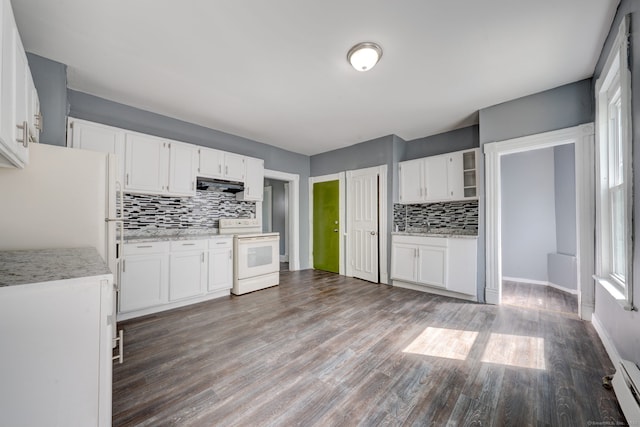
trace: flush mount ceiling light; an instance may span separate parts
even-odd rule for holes
[[[347,58],[350,64],[358,71],[362,72],[367,71],[374,67],[382,56],[382,49],[378,44],[371,42],[363,42],[357,44],[350,49],[347,55]]]

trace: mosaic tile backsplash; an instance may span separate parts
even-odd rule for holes
[[[124,216],[129,219],[123,224],[128,235],[136,234],[137,231],[144,231],[150,229],[184,229],[188,228],[211,229],[218,228],[219,218],[235,218],[256,216],[256,202],[237,201],[234,194],[213,191],[197,190],[194,197],[181,197],[135,194],[124,193]]]
[[[394,204],[393,208],[394,224],[394,230],[403,232],[414,229],[433,230],[443,229],[450,230],[463,230],[477,233],[478,227],[478,200],[472,200],[470,201],[458,201],[434,203],[422,204]]]

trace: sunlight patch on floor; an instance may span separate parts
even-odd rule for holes
[[[461,330],[428,327],[402,351],[405,353],[409,353],[460,360],[466,359],[476,339],[478,332]]]
[[[544,338],[525,336],[492,333],[489,338],[484,354],[481,360],[483,362],[518,367],[542,370],[546,370],[544,354]]]

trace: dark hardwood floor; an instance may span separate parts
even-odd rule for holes
[[[237,297],[232,296],[121,323],[125,331],[125,363],[114,365],[113,408],[114,426],[220,426],[370,426],[385,425],[580,426],[624,422],[613,393],[601,387],[601,377],[614,370],[593,327],[566,310],[482,305],[384,285],[378,285],[325,272],[308,270],[300,272],[282,272],[280,286]]]

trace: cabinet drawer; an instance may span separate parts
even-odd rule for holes
[[[187,251],[207,251],[207,240],[184,240],[182,241],[170,241],[170,252]]]
[[[417,236],[416,236],[394,235],[392,238],[393,243],[399,243],[419,245],[433,246],[438,247],[442,247],[446,248],[448,245],[448,238],[444,237]]]
[[[128,243],[124,245],[123,249],[123,253],[125,256],[130,255],[151,254],[156,253],[167,253],[169,249],[169,242],[143,242],[139,243]]]
[[[233,239],[228,237],[224,237],[226,238],[220,238],[210,239],[209,242],[209,249],[226,248],[231,248],[233,245]]]

